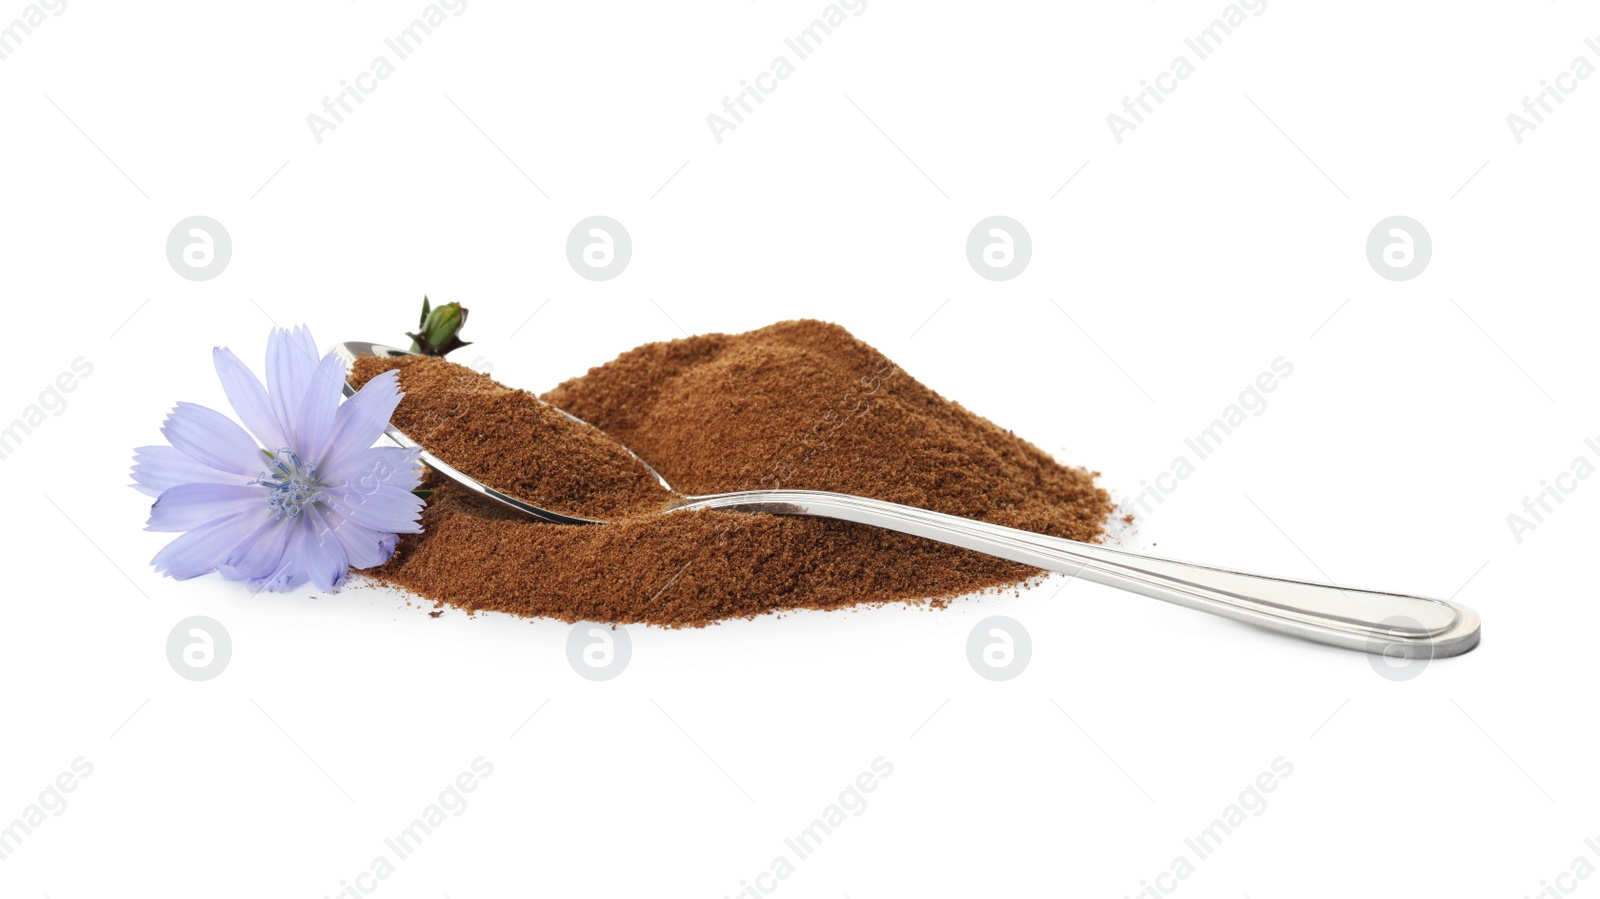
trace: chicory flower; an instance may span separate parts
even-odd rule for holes
[[[382,373],[341,404],[344,362],[332,352],[318,360],[315,343],[305,327],[291,330],[277,329],[269,336],[265,386],[228,348],[214,349],[215,368],[232,407],[246,427],[203,405],[179,402],[161,427],[169,445],[138,447],[132,472],[135,489],[154,497],[146,530],[181,533],[151,560],[154,568],[182,580],[215,571],[225,578],[246,581],[256,590],[286,591],[309,582],[324,592],[339,587],[350,570],[377,566],[392,557],[399,533],[418,533],[422,500],[413,493],[421,478],[414,448],[374,447],[402,396],[395,371]]]

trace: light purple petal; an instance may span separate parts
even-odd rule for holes
[[[386,447],[369,448],[337,457],[319,468],[322,483],[331,487],[369,488],[377,484],[386,484],[408,490],[416,489],[422,478],[421,463],[417,460],[418,450],[412,448]]]
[[[150,562],[157,571],[178,579],[186,579],[217,570],[226,554],[243,540],[263,522],[272,519],[271,510],[263,503],[258,511],[248,512],[206,523],[177,537],[159,552]]]
[[[332,430],[342,394],[346,367],[342,358],[330,351],[319,364],[295,413],[294,428],[296,435],[295,449],[308,463],[321,460],[328,437]]]
[[[305,571],[285,564],[280,564],[279,570],[267,578],[248,581],[250,588],[255,591],[284,592],[295,589],[307,583],[310,579]],[[291,535],[291,545],[294,539]]]
[[[398,374],[392,370],[381,373],[370,380],[352,397],[339,406],[332,431],[321,459],[331,466],[346,456],[370,448],[383,433],[403,394],[399,391]]]
[[[213,352],[215,369],[231,405],[246,428],[266,447],[274,451],[289,445],[286,430],[278,418],[265,389],[258,378],[227,348],[217,347]]]
[[[195,483],[237,484],[243,481],[240,475],[227,472],[202,464],[175,447],[168,445],[155,445],[136,448],[132,473],[135,489],[152,497],[159,497],[161,493],[180,484]]]
[[[272,517],[261,523],[259,527],[234,546],[222,560],[218,567],[229,579],[258,580],[268,578],[277,572],[284,557],[289,538],[294,530],[306,525],[303,521]]]
[[[266,364],[266,381],[272,406],[279,421],[289,433],[283,434],[291,446],[298,436],[293,430],[297,421],[296,406],[304,397],[317,369],[319,356],[309,330],[300,325],[291,330],[275,329],[269,336]]]
[[[409,490],[386,485],[377,485],[372,488],[337,488],[325,491],[333,497],[328,504],[340,515],[359,525],[386,533],[421,533],[421,528],[418,522],[424,502]]]
[[[312,583],[321,591],[335,590],[344,580],[348,572],[349,564],[345,550],[326,519],[318,509],[307,510],[311,520],[300,536],[299,545],[296,549],[298,567],[307,572]]]
[[[195,460],[209,467],[241,475],[257,475],[265,469],[266,458],[251,436],[235,422],[210,408],[180,401],[169,415],[161,430],[170,443]]]
[[[296,547],[304,532],[301,528],[296,527],[289,530],[285,553],[276,570],[268,577],[248,580],[250,588],[255,591],[284,592],[298,588],[309,581],[309,576],[303,567],[296,564],[291,560],[301,557]]]
[[[190,483],[176,485],[164,491],[152,506],[146,530],[169,532],[187,531],[212,521],[251,511],[257,506],[266,506],[267,490],[257,484],[231,485],[208,483]]]
[[[383,533],[354,523],[341,516],[331,507],[324,514],[330,532],[344,549],[350,568],[364,569],[383,564],[391,558],[397,544],[397,536],[393,533]]]

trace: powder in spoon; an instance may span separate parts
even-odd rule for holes
[[[351,373],[351,382],[359,387],[384,370],[396,370],[406,396],[390,420],[392,425],[439,458],[482,483],[513,496],[534,502],[547,501],[551,510],[579,517],[606,521],[630,513],[662,510],[672,496],[623,445],[590,427],[573,421],[529,392],[508,388],[469,368],[430,356],[369,357],[358,358]]]
[[[1091,472],[1061,465],[1034,446],[926,388],[835,324],[797,320],[738,335],[715,334],[642,346],[559,386],[545,397],[635,449],[683,493],[702,493],[761,488],[826,489],[880,498],[1088,542],[1099,538],[1113,506]],[[564,619],[690,627],[777,611],[903,601],[943,605],[956,596],[1018,584],[1040,574],[1037,569],[927,540],[847,522],[718,511],[651,513],[625,503],[608,526],[561,526],[529,521],[431,476],[435,490],[423,515],[424,534],[403,535],[395,558],[372,573],[376,579],[458,607]],[[564,454],[564,445],[535,449],[496,430],[477,431],[474,445],[515,465]],[[438,393],[416,389],[401,368],[408,392],[395,416],[424,422],[446,417],[455,408]],[[436,360],[407,363],[465,379],[464,368]],[[563,496],[521,494],[561,511]]]

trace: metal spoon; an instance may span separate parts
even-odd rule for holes
[[[870,498],[814,490],[758,490],[685,497],[665,513],[703,509],[841,519],[913,535],[1100,583],[1315,642],[1397,658],[1424,659],[1457,655],[1475,648],[1480,638],[1480,617],[1471,609],[1449,601],[1267,576],[1167,559],[1029,532]],[[449,465],[391,426],[385,434],[399,446],[420,448],[423,462],[460,486],[535,519],[560,524],[584,525],[605,523],[549,510],[493,489]],[[389,357],[409,354],[405,351],[372,343],[348,342],[335,349],[351,363],[362,354]],[[639,463],[669,491],[669,484],[642,459]],[[563,411],[570,420],[588,425]],[[347,382],[346,396],[355,393]]]

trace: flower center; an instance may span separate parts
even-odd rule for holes
[[[322,492],[315,463],[306,463],[298,455],[288,448],[281,448],[273,455],[273,464],[254,482],[268,488],[267,503],[279,519],[286,517],[295,519],[301,516],[305,506],[326,500],[327,496]]]

